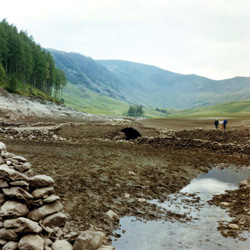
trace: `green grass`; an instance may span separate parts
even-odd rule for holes
[[[247,100],[243,100],[225,103],[198,108],[194,109],[171,112],[170,117],[217,117],[224,117],[229,116],[233,117],[248,116],[250,115],[250,99],[245,99]]]

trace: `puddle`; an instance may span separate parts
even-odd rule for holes
[[[250,168],[240,169],[232,165],[228,168],[224,169],[212,169],[206,174],[200,176],[192,181],[189,185],[185,187],[177,194],[170,195],[166,202],[160,203],[154,200],[150,202],[158,205],[172,212],[185,215],[192,220],[185,222],[173,221],[175,222],[165,221],[139,221],[134,217],[125,217],[120,220],[121,228],[115,232],[123,236],[117,239],[112,238],[113,242],[112,245],[118,250],[164,250],[169,249],[173,250],[182,249],[243,249],[249,249],[250,243],[250,234],[246,232],[242,233],[241,237],[247,238],[246,242],[231,238],[224,238],[217,229],[219,225],[217,220],[224,221],[229,221],[232,219],[227,215],[227,210],[208,204],[207,201],[211,199],[214,194],[221,194],[228,190],[238,189],[238,182],[247,178],[250,174]]]

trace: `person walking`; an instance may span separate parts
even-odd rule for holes
[[[224,128],[224,120],[220,120],[219,123],[220,125],[220,129],[223,130]]]
[[[227,120],[225,118],[223,122],[224,130],[226,130],[226,128]]]
[[[219,121],[216,119],[214,122],[215,129],[219,128],[218,127]]]

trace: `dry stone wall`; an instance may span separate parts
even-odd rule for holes
[[[99,231],[93,231],[89,230],[76,233],[72,232],[68,232],[65,228],[68,216],[62,213],[63,206],[60,201],[60,197],[55,194],[54,185],[54,181],[51,177],[44,175],[34,175],[29,162],[23,157],[7,152],[5,144],[0,141],[0,249],[5,250],[13,250],[17,249],[24,250],[89,250],[115,249],[111,246],[102,245],[106,238],[105,234]]]

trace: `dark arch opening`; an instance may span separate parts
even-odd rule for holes
[[[136,130],[132,128],[125,128],[121,130],[123,131],[121,132],[125,133],[126,137],[125,139],[128,140],[135,139],[142,136],[141,135],[137,130]]]

